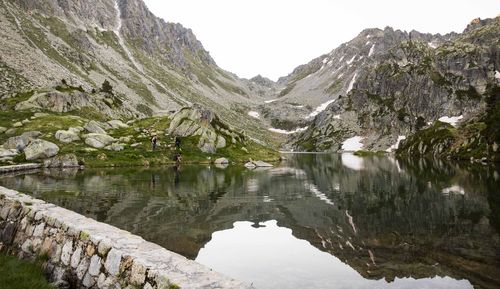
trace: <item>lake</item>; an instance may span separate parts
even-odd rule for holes
[[[390,157],[358,157],[351,154],[285,154],[286,160],[274,168],[250,170],[238,164],[225,167],[193,165],[159,168],[130,168],[40,171],[27,174],[0,176],[0,185],[26,193],[98,220],[132,232],[231,277],[246,281],[261,289],[311,288],[316,289],[343,288],[500,288],[500,170],[498,166],[421,159],[400,161]]]

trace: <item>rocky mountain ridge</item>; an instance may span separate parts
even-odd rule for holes
[[[407,33],[387,28],[383,30],[373,29],[365,30],[353,40],[297,69],[279,82],[286,85],[281,97],[274,105],[279,106],[280,102],[306,104],[311,103],[317,107],[315,111],[311,106],[309,115],[300,115],[298,125],[309,126],[306,131],[293,135],[288,143],[288,147],[295,150],[320,151],[358,150],[387,151],[394,150],[402,139],[439,120],[457,125],[458,120],[478,119],[484,114],[489,100],[497,92],[500,64],[498,50],[500,18],[473,22],[462,34],[434,35],[422,34],[415,32]],[[350,148],[345,142],[355,137],[362,140],[355,149]],[[312,122],[303,122],[309,118]]]

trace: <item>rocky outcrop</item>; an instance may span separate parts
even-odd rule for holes
[[[33,160],[44,159],[52,157],[58,154],[59,150],[59,147],[53,143],[44,140],[38,139],[36,139],[29,144],[24,151],[26,156],[26,160],[30,161]]]
[[[245,138],[243,134],[235,132],[227,125],[223,123],[215,113],[196,104],[195,106],[187,108],[183,108],[172,116],[171,123],[166,133],[181,137],[199,136],[198,147],[202,152],[209,153],[215,153],[218,149],[222,149],[231,144],[235,144],[243,142]]]
[[[311,122],[306,131],[293,135],[288,143],[290,149],[312,151],[340,151],[346,140],[355,137],[363,137],[363,149],[374,151],[392,150],[402,137],[407,137],[441,119],[462,119],[466,122],[480,119],[484,113],[492,91],[498,84],[495,68],[500,66],[498,55],[498,47],[489,40],[499,36],[500,18],[496,18],[476,27],[467,29],[462,35],[453,34],[444,36],[423,35],[416,32],[407,33],[387,28],[383,30],[373,29],[363,31],[358,37],[334,50],[309,66],[318,69],[300,69],[283,81],[294,82],[295,87],[285,98],[299,97],[301,89],[306,89],[309,83],[321,81],[325,86],[318,86],[328,97],[316,116],[311,114]]]

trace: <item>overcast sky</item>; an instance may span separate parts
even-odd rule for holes
[[[461,32],[472,19],[478,17],[484,18],[495,17],[500,11],[500,0],[425,0],[415,1],[393,0],[345,0],[341,1],[327,0],[144,0],[153,13],[169,22],[177,22],[192,30],[220,67],[236,74],[241,77],[250,78],[258,74],[277,80],[278,77],[287,75],[296,67],[332,50],[341,44],[350,40],[365,28],[390,26],[396,29],[445,34],[452,31]]]

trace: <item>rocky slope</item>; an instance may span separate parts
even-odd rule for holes
[[[439,120],[458,126],[460,122],[484,120],[489,102],[494,106],[497,100],[500,64],[499,49],[500,18],[473,21],[462,34],[437,35],[423,34],[413,31],[409,33],[391,29],[367,29],[351,41],[297,69],[293,73],[278,82],[285,87],[274,105],[279,106],[284,103],[306,108],[305,112],[290,121],[302,126],[309,126],[304,132],[293,135],[287,146],[295,150],[320,151],[357,150],[388,151],[396,149],[400,141]],[[494,139],[488,138],[490,148],[494,147]],[[489,131],[496,130],[490,126]]]
[[[249,134],[264,141],[268,135],[260,133],[262,127],[259,121],[247,116],[246,112],[261,102],[269,88],[260,82],[241,79],[230,73],[219,68],[190,29],[186,29],[180,24],[168,23],[153,15],[142,0],[65,0],[61,1],[51,0],[33,1],[21,0],[9,1],[1,0],[0,5],[0,38],[2,42],[0,49],[0,97],[2,104],[6,102],[16,103],[23,102],[17,109],[34,109],[61,112],[61,102],[69,103],[62,111],[86,108],[98,112],[104,112],[114,118],[140,117],[174,110],[197,103],[217,112],[222,118],[246,129]],[[120,100],[119,110],[109,109],[99,94],[104,81],[109,82],[114,95]],[[54,95],[61,100],[55,104],[47,100]],[[62,86],[67,86],[75,89],[56,89]]]

